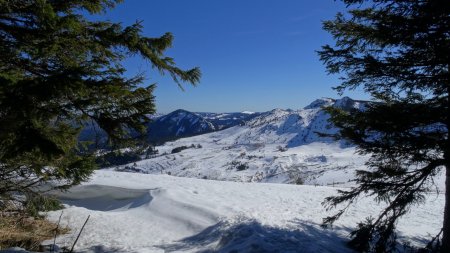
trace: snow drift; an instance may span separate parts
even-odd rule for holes
[[[69,234],[58,238],[57,242],[60,246],[71,245],[78,231],[87,216],[91,217],[76,247],[77,252],[353,252],[345,246],[350,230],[355,227],[357,222],[370,215],[374,215],[382,208],[369,199],[361,199],[356,207],[351,208],[332,229],[324,229],[320,227],[321,219],[328,214],[320,204],[325,197],[336,193],[335,188],[276,184],[258,184],[216,181],[174,177],[165,175],[147,175],[106,171],[97,171],[90,181],[60,196],[67,206],[63,214],[62,223],[75,229]],[[419,245],[441,226],[444,196],[430,193],[428,200],[423,206],[413,208],[398,225],[400,240],[409,240]],[[49,218],[56,221],[62,211],[49,212]]]

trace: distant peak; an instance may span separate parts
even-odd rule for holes
[[[248,111],[243,111],[240,113],[245,114],[253,114],[256,112]]]
[[[178,109],[170,113],[171,114],[187,113],[192,113],[183,109]]]
[[[276,108],[272,110],[269,112],[276,113],[281,112],[285,112],[286,110],[280,108]]]
[[[333,104],[336,100],[331,98],[320,98],[315,100],[310,104],[307,106],[303,108],[306,109],[316,109],[321,108],[325,106],[329,106]]]
[[[158,120],[161,121],[171,120],[178,121],[186,117],[191,118],[200,117],[195,114],[191,112],[182,109],[178,109],[174,111],[159,118]]]
[[[345,110],[349,110],[355,108],[357,103],[356,102],[356,101],[346,96],[336,100],[335,101],[333,105],[334,107],[339,108]]]

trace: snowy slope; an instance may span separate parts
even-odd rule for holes
[[[180,109],[165,115],[154,119],[148,126],[148,139],[152,142],[160,142],[186,137],[198,135],[220,130],[237,125],[243,124],[247,121],[258,115],[258,113],[196,113]]]
[[[171,139],[201,134],[211,132],[216,130],[215,126],[210,122],[206,120],[200,116],[190,112],[180,109],[168,114],[158,118],[149,124],[148,129],[148,136],[149,140],[154,141],[169,140]]]
[[[319,226],[322,220],[327,214],[320,203],[327,196],[335,194],[335,189],[330,187],[299,186],[293,185],[237,183],[174,177],[165,175],[147,175],[98,170],[90,181],[60,196],[67,205],[62,217],[62,226],[68,225],[73,229],[71,233],[56,239],[59,246],[70,246],[87,216],[91,217],[76,247],[77,252],[238,252],[353,252],[345,247],[349,231],[355,227],[357,222],[370,215],[375,215],[382,208],[368,199],[361,199],[356,207],[352,207],[332,229],[323,229]],[[414,207],[398,225],[401,240],[409,240],[414,244],[419,244],[431,234],[435,234],[441,225],[444,200],[444,195],[430,194],[425,206]],[[61,211],[49,212],[49,218],[57,222]]]
[[[332,184],[347,184],[351,178],[355,169],[363,169],[366,158],[355,155],[355,149],[343,142],[336,142],[330,138],[320,137],[317,132],[333,134],[338,130],[328,122],[329,116],[323,111],[321,107],[333,105],[348,109],[353,108],[361,108],[361,103],[347,98],[336,100],[324,98],[315,101],[310,105],[298,111],[277,109],[256,115],[253,119],[242,125],[211,133],[182,139],[156,147],[161,155],[143,161],[113,169],[155,174],[167,174],[179,176],[233,181],[254,182],[300,183],[321,185]],[[172,150],[181,146],[191,147],[180,152],[172,154]]]
[[[224,113],[213,113],[197,112],[194,114],[198,115],[202,117],[206,120],[210,122],[215,126],[216,130],[221,130],[238,125],[242,125],[246,122],[252,119],[260,114],[260,113],[253,112],[247,111],[242,111],[244,112]]]

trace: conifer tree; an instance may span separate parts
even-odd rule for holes
[[[337,196],[327,198],[324,202],[330,209],[340,204],[348,204],[356,202],[359,196],[372,196],[377,201],[387,204],[376,218],[370,218],[360,223],[349,244],[360,251],[387,252],[396,250],[395,229],[398,219],[409,211],[412,205],[423,203],[429,191],[435,190],[434,178],[438,175],[445,175],[446,181],[445,189],[438,189],[445,192],[444,220],[441,232],[427,245],[427,249],[439,252],[450,252],[450,144],[448,134],[450,123],[449,118],[450,66],[450,3],[445,0],[422,0],[418,1],[404,0],[343,0],[350,10],[346,14],[338,13],[334,20],[324,22],[324,29],[332,34],[336,42],[335,46],[325,45],[319,53],[321,59],[325,64],[329,73],[342,75],[342,83],[335,88],[341,93],[346,90],[361,87],[373,97],[374,102],[369,103],[363,111],[346,112],[330,108],[332,119],[341,129],[339,137],[347,139],[356,144],[359,153],[369,155],[368,170],[356,171],[356,186],[348,190],[341,190]],[[325,220],[325,225],[331,224],[345,212],[346,207]]]
[[[106,132],[113,143],[122,143],[130,139],[129,132],[134,131],[144,132],[145,125],[148,120],[147,115],[155,112],[153,92],[155,86],[144,84],[145,75],[126,76],[122,61],[129,57],[139,57],[149,62],[152,67],[161,74],[169,74],[181,88],[184,83],[197,84],[200,77],[200,69],[183,70],[177,67],[173,59],[164,55],[165,50],[172,45],[173,37],[169,32],[160,37],[147,37],[142,34],[142,26],[140,22],[125,27],[118,23],[107,21],[91,21],[88,16],[103,14],[122,1],[118,0],[0,0],[0,200],[4,202],[20,193],[28,196],[36,193],[37,186],[43,183],[51,183],[59,187],[67,187],[79,183],[87,178],[95,168],[93,156],[85,152],[78,144],[78,133],[85,122],[92,120]]]

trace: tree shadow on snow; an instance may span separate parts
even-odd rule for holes
[[[127,250],[116,248],[107,247],[102,245],[98,245],[100,246],[94,246],[90,248],[87,250],[80,251],[76,251],[76,252],[81,253],[121,253],[125,252],[130,253],[137,253],[139,252],[134,252]]]
[[[299,221],[295,221],[289,228],[285,228],[266,226],[254,220],[248,220],[239,222],[220,222],[203,230],[199,233],[193,236],[185,238],[173,244],[163,245],[157,246],[168,252],[184,252],[186,251],[204,253],[213,252],[249,253],[258,252],[262,253],[277,252],[355,252],[347,248],[345,244],[349,230],[343,228],[323,229],[317,224]]]

